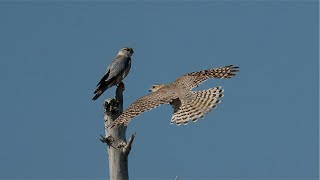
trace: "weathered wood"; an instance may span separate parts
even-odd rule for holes
[[[127,143],[126,138],[126,126],[122,126],[111,128],[106,128],[109,124],[115,120],[123,111],[123,98],[124,84],[120,83],[117,88],[115,98],[111,99],[107,99],[104,104],[105,135],[106,136],[99,140],[107,144],[107,149],[109,160],[109,168],[110,180],[125,180],[129,179],[128,170],[128,156],[130,152],[132,143],[135,136],[135,132],[129,139]]]

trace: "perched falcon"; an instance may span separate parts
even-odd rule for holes
[[[125,47],[121,49],[120,50],[113,61],[107,68],[107,70],[105,74],[99,82],[94,93],[95,94],[92,100],[96,100],[99,96],[101,96],[104,91],[113,86],[118,84],[128,75],[131,65],[131,57],[134,52],[132,48]]]
[[[211,111],[211,109],[216,107],[220,102],[219,98],[223,97],[223,90],[221,87],[217,87],[199,91],[192,91],[193,88],[210,78],[217,78],[221,79],[226,78],[230,78],[235,75],[239,68],[232,65],[196,72],[189,73],[177,78],[174,82],[167,84],[153,85],[151,89],[152,93],[142,97],[129,106],[116,120],[111,123],[108,127],[112,127],[122,125],[127,125],[130,120],[141,113],[156,107],[162,104],[171,104],[174,110],[171,120],[171,123],[176,122],[177,125],[186,124],[191,120],[196,123],[197,118],[203,118],[205,114]]]

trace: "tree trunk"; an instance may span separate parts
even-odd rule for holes
[[[111,99],[107,99],[104,104],[104,116],[105,124],[104,122],[105,130],[105,137],[101,136],[102,137],[101,141],[107,144],[107,149],[109,160],[109,170],[110,180],[125,180],[129,179],[128,170],[128,156],[130,152],[132,143],[135,137],[135,133],[131,136],[127,143],[126,138],[126,126],[122,126],[110,128],[106,128],[109,124],[115,120],[123,111],[123,98],[124,84],[120,83],[116,90],[116,94],[115,98]]]

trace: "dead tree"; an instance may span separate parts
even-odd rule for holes
[[[109,170],[110,180],[125,180],[129,179],[128,170],[128,156],[130,152],[132,143],[135,137],[135,133],[130,137],[128,141],[126,139],[126,126],[122,126],[111,128],[106,128],[109,124],[115,120],[123,111],[123,97],[124,85],[122,82],[117,86],[115,98],[105,100],[104,105],[104,118],[105,136],[100,135],[102,138],[100,140],[107,145],[107,149],[109,161]]]

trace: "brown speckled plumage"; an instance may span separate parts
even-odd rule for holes
[[[223,97],[223,90],[221,86],[200,91],[190,91],[209,78],[217,78],[221,79],[226,78],[230,78],[235,75],[235,73],[239,71],[237,67],[230,65],[227,66],[185,74],[169,84],[163,85],[154,85],[151,90],[154,92],[140,98],[132,104],[113,122],[109,126],[110,128],[121,125],[127,125],[130,120],[141,113],[156,107],[162,104],[171,104],[174,110],[171,120],[171,123],[176,122],[177,125],[186,124],[191,120],[194,122],[199,118],[203,118],[205,114],[206,114],[216,107],[220,102],[219,98]]]

